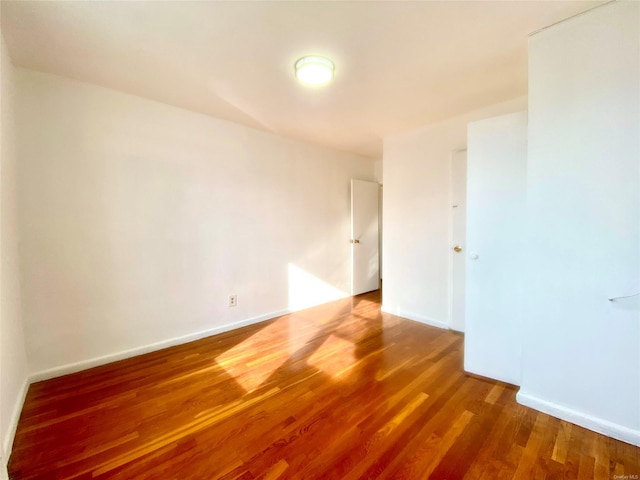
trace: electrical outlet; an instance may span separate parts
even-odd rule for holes
[[[237,295],[233,294],[234,295],[230,295],[228,299],[228,305],[229,307],[233,307],[237,306]]]

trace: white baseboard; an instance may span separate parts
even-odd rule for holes
[[[7,467],[13,444],[19,420],[30,383],[29,378],[25,378],[17,397],[13,407],[8,430],[6,436],[3,440],[2,445],[2,459],[0,468],[2,469],[2,478],[8,477]]]
[[[555,417],[578,425],[601,434],[638,446],[640,446],[640,431],[636,430],[579,412],[573,410],[561,405],[546,401],[525,392],[519,391],[516,396],[516,400],[523,405],[540,411]]]
[[[251,318],[178,337],[173,338],[123,351],[74,363],[64,365],[32,374],[29,378],[30,383],[32,383],[56,377],[73,373],[109,363],[170,347],[186,343],[246,326],[275,318],[291,312],[287,309]]]
[[[432,318],[411,313],[405,311],[401,309],[397,309],[387,308],[384,305],[380,307],[382,312],[391,314],[411,320],[415,321],[431,326],[443,329],[449,330],[450,326],[446,323]]]

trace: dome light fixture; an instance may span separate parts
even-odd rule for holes
[[[310,85],[321,85],[326,83],[333,79],[335,67],[333,62],[327,58],[316,56],[305,56],[296,61],[295,68],[296,77],[303,83]]]

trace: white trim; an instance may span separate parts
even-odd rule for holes
[[[21,388],[16,399],[10,420],[9,427],[6,436],[3,440],[2,447],[2,459],[0,468],[3,469],[2,473],[8,476],[7,467],[13,444],[19,420],[30,383],[30,378],[26,377],[24,380]]]
[[[525,392],[519,391],[516,396],[518,403],[550,415],[575,424],[604,435],[638,446],[640,446],[640,430],[635,430],[603,419],[579,412],[561,405],[556,404],[539,398]]]
[[[32,374],[28,379],[31,383],[73,373],[120,360],[132,357],[197,340],[278,317],[290,313],[290,310],[286,309],[232,323],[219,326],[206,330],[178,337],[172,338],[151,344],[107,355],[60,366]]]
[[[380,307],[382,312],[391,314],[411,320],[415,321],[431,326],[443,329],[450,330],[450,326],[445,322],[428,317],[415,314],[405,311],[401,309],[396,309],[386,308],[384,305]]]

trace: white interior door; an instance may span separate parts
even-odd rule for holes
[[[467,203],[467,236],[465,346],[465,371],[519,385],[521,376],[521,342],[522,328],[520,318],[523,298],[521,288],[524,266],[525,224],[527,189],[527,112],[520,112],[470,123],[468,128]]]
[[[377,183],[351,179],[351,237],[352,259],[352,296],[379,289],[379,227],[378,200],[379,187]]]
[[[467,161],[467,151],[455,151],[452,156],[452,203],[451,207],[452,223],[452,240],[451,251],[452,259],[451,263],[452,267],[451,321],[451,328],[456,331],[465,332],[465,300],[466,228],[466,195]]]

